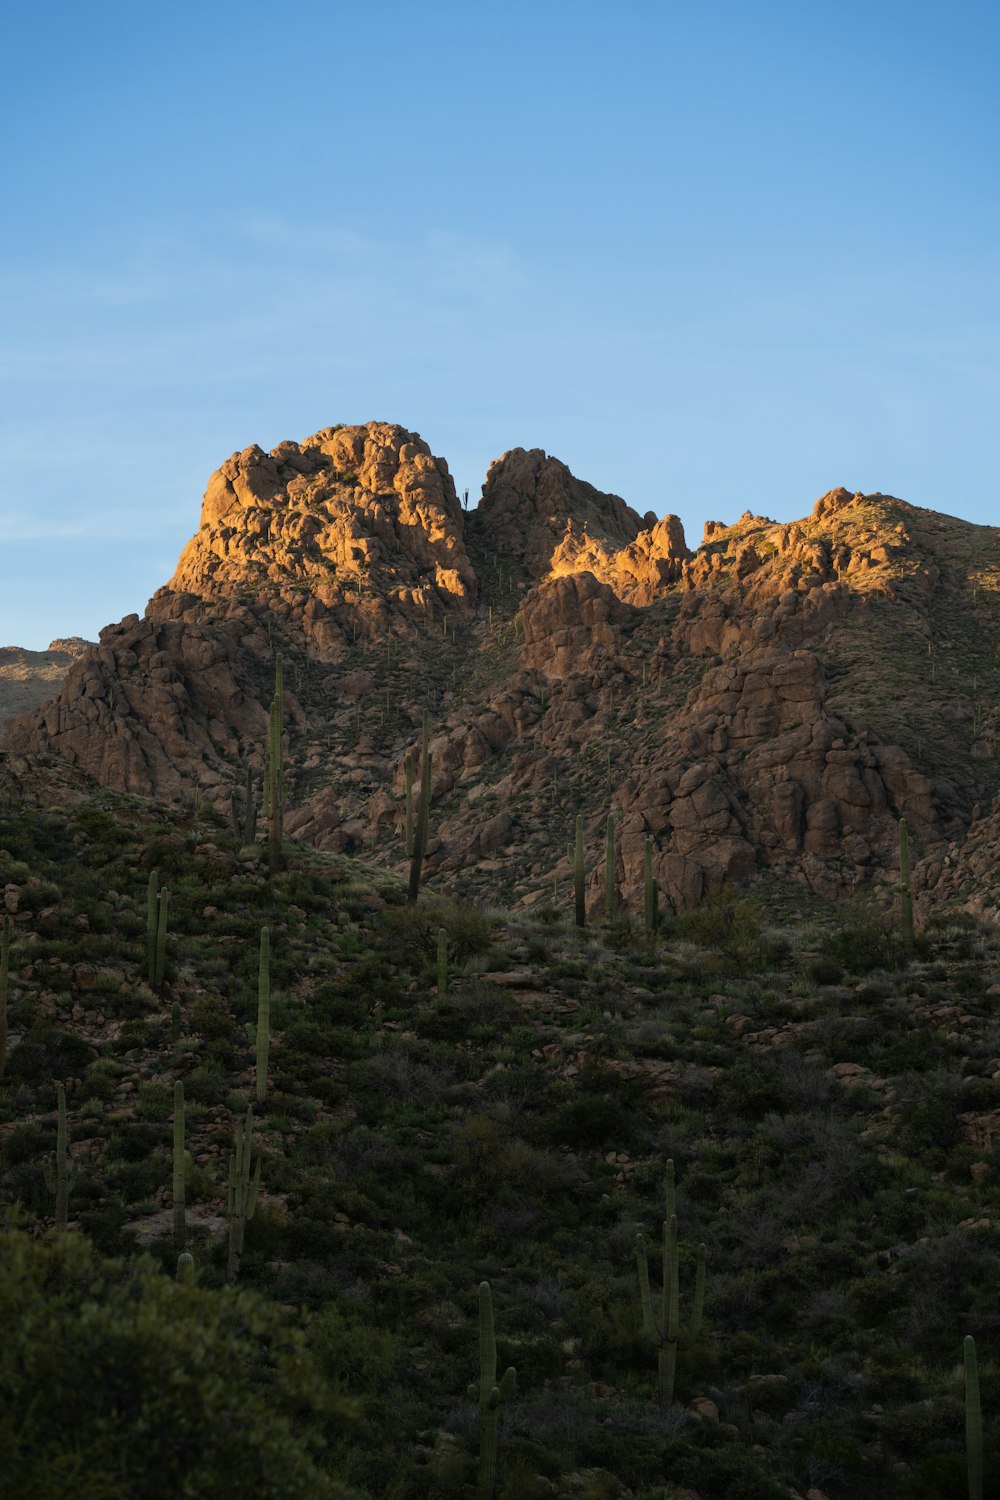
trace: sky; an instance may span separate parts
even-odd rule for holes
[[[12,0],[0,25],[6,65],[0,118],[0,643],[43,649],[54,636],[86,635],[144,606],[196,529],[208,475],[234,450],[302,438],[327,424],[387,420],[419,432],[475,502],[490,462],[512,447],[541,447],[641,512],[678,513],[694,546],[708,518],[733,522],[745,509],[790,521],[832,486],[884,492],[983,524],[1000,525],[1000,209],[998,205],[1000,10],[996,3],[763,0],[505,0],[504,5],[177,0],[169,6]]]

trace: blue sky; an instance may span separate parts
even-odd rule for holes
[[[196,527],[206,478],[234,449],[303,436],[328,423],[388,419],[419,431],[475,500],[490,460],[512,446],[540,446],[641,510],[679,513],[694,545],[708,517],[732,521],[746,508],[791,520],[834,484],[886,492],[988,525],[1000,522],[997,431],[1000,282],[998,187],[1000,8],[994,3],[771,3],[767,0],[543,0],[492,7],[438,3],[303,3],[45,4],[6,10],[0,258],[0,643],[43,647],[54,635],[89,634],[145,604]]]

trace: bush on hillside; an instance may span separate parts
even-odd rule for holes
[[[43,1244],[8,1222],[0,1228],[0,1448],[5,1500],[127,1500],[140,1493],[146,1500],[252,1495],[258,1500],[346,1500],[347,1492],[318,1467],[314,1454],[321,1444],[317,1422],[337,1418],[338,1410],[308,1360],[301,1335],[289,1328],[285,1316],[247,1292],[218,1292],[175,1284],[148,1261],[103,1260],[85,1240],[68,1234]]]

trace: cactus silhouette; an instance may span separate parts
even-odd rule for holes
[[[977,1353],[974,1338],[966,1335],[963,1345],[965,1384],[966,1445],[968,1490],[969,1500],[983,1500],[983,1437]]]
[[[68,1125],[65,1088],[61,1083],[58,1087],[57,1143],[54,1155],[50,1153],[43,1161],[44,1177],[50,1192],[55,1194],[55,1218],[58,1226],[65,1227],[68,1222],[68,1202],[70,1193],[76,1180],[78,1169],[68,1153]]]
[[[654,1302],[651,1290],[645,1241],[641,1233],[636,1236],[636,1252],[644,1333],[658,1352],[658,1387],[661,1404],[668,1405],[674,1398],[677,1348],[689,1348],[697,1338],[702,1326],[705,1285],[705,1246],[699,1246],[692,1314],[687,1328],[682,1332],[679,1319],[679,1267],[673,1160],[667,1160],[665,1181],[665,1217],[663,1223],[663,1271],[661,1296],[658,1307]]]
[[[509,1366],[499,1383],[496,1378],[497,1364],[495,1333],[491,1290],[488,1282],[482,1281],[479,1288],[479,1335],[480,1379],[478,1385],[470,1386],[470,1393],[478,1400],[480,1441],[478,1494],[480,1500],[490,1500],[495,1491],[498,1417],[500,1408],[512,1394],[516,1381],[516,1370]]]
[[[251,1173],[252,1143],[252,1106],[248,1106],[245,1121],[237,1121],[234,1139],[234,1147],[229,1164],[228,1214],[230,1223],[227,1278],[231,1284],[237,1280],[241,1262],[246,1224],[254,1215],[259,1195],[261,1171],[261,1160],[258,1154],[254,1168]]]

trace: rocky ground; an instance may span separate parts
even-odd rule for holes
[[[251,1101],[263,1180],[238,1279],[303,1329],[326,1388],[353,1409],[313,1434],[315,1460],[345,1500],[467,1500],[475,1493],[478,1282],[492,1283],[499,1361],[517,1367],[517,1387],[501,1418],[497,1500],[956,1500],[967,1493],[962,1336],[976,1337],[982,1373],[987,1495],[998,1482],[997,1248],[1000,1243],[1000,1028],[1000,935],[972,916],[933,916],[907,955],[896,918],[860,901],[836,908],[802,890],[791,915],[781,888],[759,881],[751,901],[717,895],[651,934],[619,917],[577,930],[552,903],[517,913],[450,902],[432,887],[408,906],[401,880],[362,861],[290,844],[284,870],[269,877],[263,841],[246,847],[206,802],[196,814],[97,789],[79,769],[8,757],[0,777],[0,898],[9,927],[8,1056],[0,1081],[0,1198],[35,1242],[54,1241],[53,1196],[45,1176],[56,1140],[56,1084],[67,1094],[71,1227],[103,1256],[149,1252],[171,1279],[175,1264],[172,1161],[175,1084],[185,1087],[186,1231],[207,1319],[227,1280],[227,1183],[234,1130]],[[642,1333],[635,1234],[647,1236],[654,1289],[660,1285],[665,1162],[676,1171],[682,1326],[690,1324],[698,1244],[708,1269],[703,1323],[679,1350],[673,1399],[658,1399],[656,1351]],[[270,1042],[266,1100],[254,1098],[261,926],[270,933]],[[80,1392],[59,1407],[54,1462],[111,1416]],[[148,878],[170,891],[163,976],[151,982],[148,959]],[[152,1337],[140,1319],[98,1345],[103,1384]],[[31,1351],[36,1331],[9,1295],[4,1349]],[[7,1411],[15,1426],[32,1414],[11,1380]],[[160,1303],[186,1295],[161,1276]],[[309,1433],[305,1410],[292,1407],[296,1431]],[[178,1462],[171,1430],[163,1462]]]

